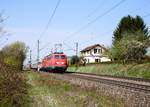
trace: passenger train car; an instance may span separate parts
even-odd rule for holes
[[[41,63],[40,70],[43,71],[49,71],[52,72],[50,71],[55,72],[56,71],[65,72],[68,66],[67,57],[64,53],[60,52],[62,53],[55,52],[55,53],[49,55],[45,57],[44,58]]]

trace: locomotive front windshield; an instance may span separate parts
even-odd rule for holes
[[[55,55],[55,59],[65,59],[67,57],[64,55]]]
[[[65,59],[66,58],[65,55],[61,55],[61,59]]]
[[[59,56],[60,55],[55,55],[55,59],[60,59]]]

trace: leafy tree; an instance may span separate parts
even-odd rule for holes
[[[118,60],[122,60],[126,62],[127,61],[139,61],[143,58],[146,53],[146,49],[149,45],[150,44],[150,40],[148,39],[144,39],[144,37],[145,37],[143,33],[139,32],[134,33],[136,34],[124,34],[122,39],[121,40],[116,42],[115,46],[112,47],[111,52],[112,57],[118,59]]]
[[[18,69],[22,70],[23,63],[26,57],[27,48],[23,42],[22,42],[16,41],[18,42],[15,42],[9,45],[4,47],[1,51],[1,52],[4,57],[3,59],[5,63],[12,65],[18,68]]]
[[[148,26],[147,28],[146,25],[143,20],[140,16],[136,16],[135,18],[130,16],[126,16],[128,17],[123,17],[120,22],[118,26],[114,32],[113,43],[113,45],[110,52],[111,53],[110,55],[115,59],[127,61],[130,60],[134,60],[138,61],[142,59],[142,57],[146,54],[146,50],[150,45],[150,38],[148,30]]]
[[[144,38],[145,38],[149,39],[149,35],[148,28],[141,17],[140,16],[136,16],[135,18],[130,16],[130,15],[127,16],[122,18],[113,34],[114,35],[113,38],[113,45],[115,45],[115,43],[123,38],[123,36],[127,36],[123,34],[126,33],[132,34],[133,32],[133,34],[137,32],[142,32],[144,34]]]
[[[79,57],[75,55],[76,56],[72,56],[71,59],[71,65],[78,64],[80,60],[79,61]]]

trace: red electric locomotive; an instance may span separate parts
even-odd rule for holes
[[[63,53],[59,53],[57,52],[55,53],[54,53],[45,57],[42,61],[41,65],[40,70],[45,71],[53,71],[51,72],[55,71],[58,71],[65,72],[68,66],[67,60],[67,56]]]

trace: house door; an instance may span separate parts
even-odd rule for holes
[[[100,61],[100,59],[95,59],[95,63],[101,62]]]

